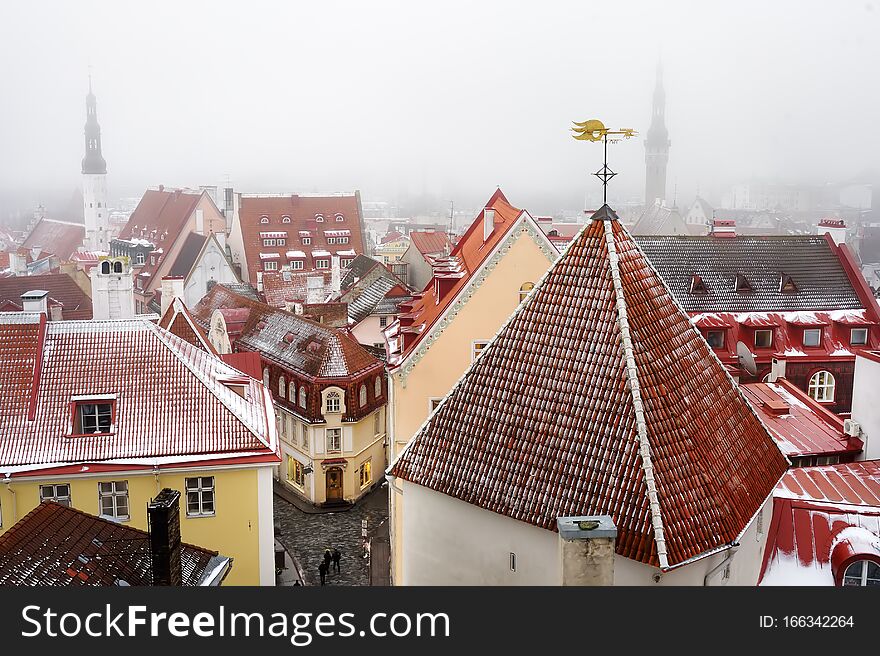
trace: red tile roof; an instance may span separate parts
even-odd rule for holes
[[[412,245],[423,255],[434,255],[445,252],[448,247],[451,252],[453,245],[446,232],[428,231],[413,231],[408,234]]]
[[[239,349],[259,352],[264,358],[292,371],[313,377],[332,378],[347,378],[365,371],[382,368],[382,363],[370,354],[346,332],[331,328],[289,312],[275,308],[232,292],[223,285],[215,285],[203,299],[192,310],[193,319],[205,330],[210,328],[211,317],[216,309],[223,312],[231,338]]]
[[[0,537],[0,585],[33,586],[115,586],[122,581],[131,586],[147,586],[152,584],[152,569],[149,533],[118,522],[104,519],[52,502],[43,502],[26,515]],[[181,547],[181,573],[183,586],[199,586],[221,566],[228,570],[230,560],[214,551],[184,543]]]
[[[828,466],[791,469],[780,482],[774,495],[774,510],[767,541],[761,575],[761,585],[839,585],[847,565],[852,561],[867,557],[880,563],[880,461],[873,460]]]
[[[162,463],[197,462],[221,456],[277,459],[273,417],[269,394],[257,381],[252,381],[246,400],[224,385],[224,379],[241,374],[213,356],[189,344],[147,320],[45,322],[37,314],[0,315],[0,415],[0,473],[24,473],[65,463]],[[72,435],[71,404],[77,398],[113,398],[115,418],[109,435],[82,436]]]
[[[770,430],[782,452],[789,457],[802,457],[816,455],[836,455],[857,454],[863,449],[861,440],[847,436],[843,431],[843,421],[784,379],[779,379],[778,383],[750,383],[741,385],[742,391],[753,407],[760,415],[764,423]]]
[[[43,218],[36,224],[20,247],[28,250],[39,248],[45,253],[50,253],[54,255],[61,261],[68,261],[76,250],[82,245],[85,237],[85,228],[83,224],[59,221],[51,219]]]
[[[736,542],[788,466],[786,461],[751,408],[611,210],[601,208],[435,411],[392,466],[391,474],[509,517],[553,531],[559,516],[611,514],[618,526],[617,554],[666,569]]]
[[[0,278],[0,306],[9,301],[19,306],[21,305],[20,295],[32,290],[46,290],[49,294],[50,304],[59,303],[62,309],[62,319],[79,320],[92,318],[92,301],[68,274],[57,273],[51,274]]]
[[[315,268],[315,259],[329,259],[329,255],[312,255],[313,251],[336,253],[355,253],[344,257],[353,257],[364,252],[363,230],[359,193],[347,195],[317,196],[257,196],[241,195],[239,215],[248,280],[256,282],[258,271],[263,271],[260,253],[274,255],[279,267],[288,263],[287,251],[302,251],[305,255],[304,268]],[[264,246],[260,232],[277,234],[284,233],[285,246]],[[348,243],[329,244],[325,232],[349,231]],[[302,236],[308,236],[311,241],[307,246],[302,243]],[[262,223],[263,216],[268,219],[268,223]],[[285,217],[289,218],[289,222],[285,224]]]
[[[217,351],[211,343],[203,329],[196,323],[185,304],[179,297],[175,297],[158,323],[158,325],[196,347],[208,353],[217,355]]]
[[[445,293],[439,293],[432,280],[421,294],[410,304],[401,304],[400,309],[405,314],[385,330],[389,354],[388,363],[391,368],[398,366],[414,349],[431,327],[453,302],[483,262],[489,257],[493,250],[504,238],[523,212],[509,203],[499,188],[492,196],[470,227],[462,236],[448,258],[444,258],[438,265],[446,274],[451,286]],[[486,208],[495,211],[494,228],[487,241],[483,239],[483,222]]]

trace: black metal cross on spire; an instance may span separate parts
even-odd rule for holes
[[[607,151],[608,139],[607,135],[603,135],[604,147],[604,159],[603,166],[596,172],[592,174],[601,180],[603,185],[603,205],[607,204],[607,189],[608,183],[617,173],[611,170],[607,162]]]

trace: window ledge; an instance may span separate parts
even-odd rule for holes
[[[102,433],[70,433],[65,436],[71,438],[97,437],[111,437],[116,435],[115,430],[110,432]]]

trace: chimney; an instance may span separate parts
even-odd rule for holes
[[[32,313],[40,313],[48,315],[48,292],[44,290],[32,290],[21,295],[22,307],[23,312]]]
[[[20,276],[27,275],[27,260],[26,251],[22,252],[10,252],[9,255],[10,268],[15,276]]]
[[[184,293],[184,285],[185,281],[182,276],[164,276],[161,281],[161,314],[163,317],[166,311],[171,305],[175,297],[183,299]]]
[[[324,302],[324,278],[323,273],[315,276],[309,276],[306,280],[307,292],[305,302],[308,304],[316,304]]]
[[[823,235],[828,234],[837,246],[846,241],[846,224],[843,219],[824,218],[819,223],[817,229],[817,235]]]
[[[779,378],[785,378],[786,372],[786,361],[782,359],[772,358],[771,366],[771,370],[768,376],[767,381],[774,384]]]
[[[59,321],[63,320],[63,308],[59,303],[50,307],[49,308],[49,321]]]
[[[180,492],[165,487],[148,505],[148,516],[152,582],[152,586],[182,586],[181,545],[179,507]]]
[[[200,208],[195,209],[195,228],[194,232],[199,235],[204,235],[204,211]]]
[[[91,292],[93,315],[93,319],[127,319],[135,316],[135,311],[133,287],[134,281],[131,273],[129,257],[123,256],[99,256],[97,265],[90,270]]]
[[[495,209],[485,208],[484,213],[483,230],[484,238],[483,236],[484,241],[488,240],[494,230]]]
[[[341,275],[340,258],[338,254],[333,254],[331,257],[331,288],[333,293],[338,293],[341,288]]]
[[[557,519],[561,577],[561,586],[610,586],[614,584],[614,564],[617,530],[611,517],[606,515],[596,516],[562,517]]]
[[[735,220],[723,219],[713,219],[712,228],[712,236],[720,238],[729,238],[736,237],[736,224]]]

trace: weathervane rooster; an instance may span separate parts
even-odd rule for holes
[[[636,136],[638,132],[631,128],[622,128],[618,130],[611,130],[605,127],[601,121],[594,119],[581,122],[573,122],[574,127],[571,128],[574,133],[573,138],[580,141],[602,141],[604,145],[604,161],[603,166],[600,170],[593,174],[603,182],[603,203],[607,203],[607,183],[617,174],[608,167],[607,160],[607,145],[609,141],[613,143]]]

